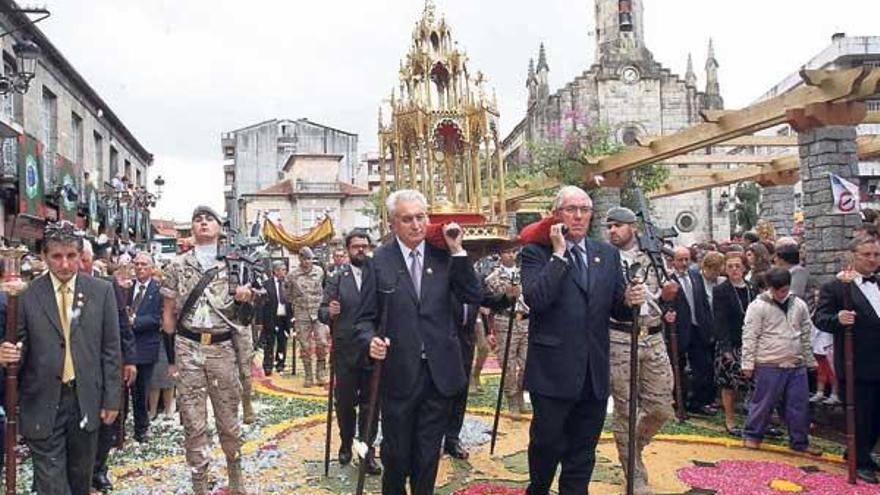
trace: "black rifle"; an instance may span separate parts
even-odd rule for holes
[[[638,187],[635,191],[638,207],[636,214],[641,219],[642,225],[641,233],[637,235],[639,249],[647,255],[650,261],[649,269],[653,270],[657,278],[658,286],[662,289],[663,284],[672,280],[665,268],[664,256],[673,257],[674,254],[670,245],[670,239],[677,237],[678,233],[674,228],[660,229],[651,221],[649,209],[642,190]],[[664,318],[662,323],[666,331],[664,332],[669,340],[669,350],[674,382],[674,386],[676,417],[679,422],[684,422],[687,418],[684,406],[678,342],[677,322],[669,325]],[[672,309],[672,301],[660,301],[664,314]]]

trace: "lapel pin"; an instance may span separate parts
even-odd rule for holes
[[[600,261],[601,261],[599,257],[595,257],[593,261],[596,263],[600,263]]]
[[[426,272],[428,275],[432,275],[433,273],[433,272],[432,268],[428,267],[426,270]]]

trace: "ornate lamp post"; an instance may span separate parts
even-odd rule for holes
[[[26,40],[17,43],[13,45],[13,50],[16,58],[17,72],[0,76],[0,95],[5,95],[11,92],[21,94],[25,94],[29,89],[30,83],[35,76],[37,62],[41,54],[41,51],[38,45],[32,41]]]

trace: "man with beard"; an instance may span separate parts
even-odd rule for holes
[[[352,448],[356,430],[359,438],[369,446],[365,461],[367,465],[367,473],[375,475],[381,473],[381,469],[376,461],[373,446],[376,434],[376,422],[368,427],[367,422],[369,414],[369,385],[372,367],[365,362],[357,347],[355,323],[363,311],[365,287],[371,287],[373,274],[367,262],[367,251],[371,245],[366,232],[354,230],[345,237],[345,246],[350,263],[337,266],[332,276],[328,277],[318,314],[318,320],[332,328],[332,363],[335,373],[336,412],[341,441],[338,456],[340,465],[346,465],[352,460]],[[368,439],[368,431],[372,433]]]
[[[661,291],[656,274],[651,268],[651,260],[638,246],[636,235],[636,215],[630,209],[623,207],[614,207],[607,212],[606,225],[609,242],[619,249],[623,270],[635,263],[639,263],[647,271],[646,284],[648,295],[646,302],[641,308],[638,320],[638,374],[636,382],[638,386],[638,412],[635,432],[628,431],[630,388],[631,333],[632,321],[619,321],[612,317],[609,324],[610,336],[611,389],[614,404],[612,429],[621,463],[626,473],[628,456],[628,440],[631,433],[636,434],[635,467],[633,481],[633,494],[638,495],[652,495],[646,469],[642,459],[643,450],[667,420],[673,416],[673,375],[663,336],[663,318],[669,323],[674,323],[675,313],[662,310],[660,297]],[[672,296],[677,284],[671,282],[664,285],[664,292]]]

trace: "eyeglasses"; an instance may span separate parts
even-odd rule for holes
[[[590,206],[568,206],[561,208],[561,211],[569,215],[573,215],[577,213],[584,215],[590,214],[594,209]]]

